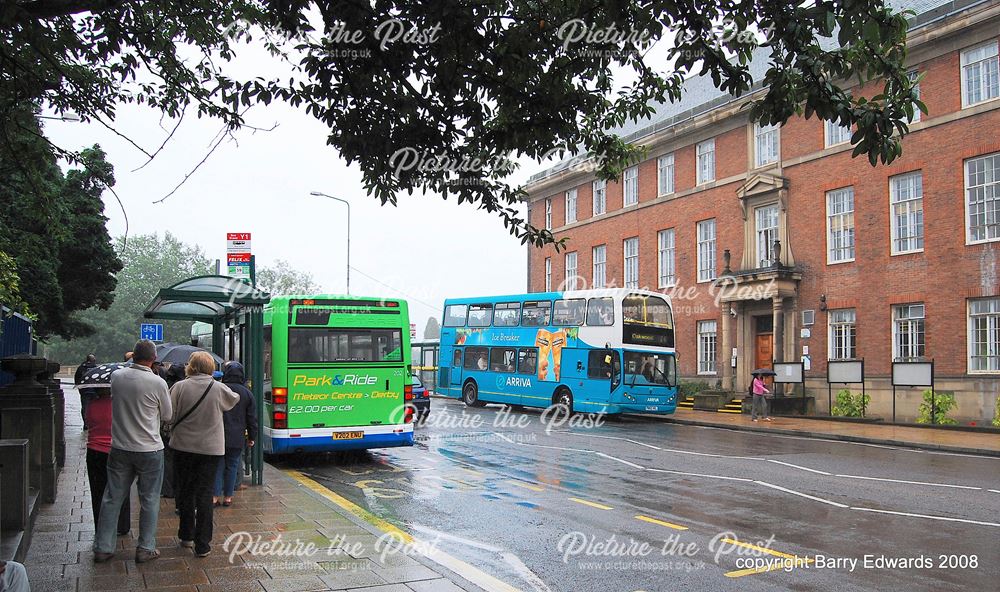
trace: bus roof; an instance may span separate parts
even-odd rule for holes
[[[527,293],[512,295],[504,295],[458,298],[450,298],[445,300],[445,306],[453,304],[472,304],[506,302],[517,302],[579,298],[611,297],[617,299],[632,294],[637,294],[645,296],[656,296],[670,302],[670,296],[666,294],[647,290],[631,288],[607,288],[603,289],[573,290]]]

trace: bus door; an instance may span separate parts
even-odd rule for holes
[[[619,352],[614,350],[602,349],[590,351],[588,355],[587,370],[587,378],[598,381],[607,386],[607,392],[599,387],[593,392],[602,399],[606,396],[610,399],[611,395],[621,385],[621,365]]]
[[[450,376],[448,386],[452,389],[461,389],[463,374],[463,348],[459,347],[454,347],[451,363]]]

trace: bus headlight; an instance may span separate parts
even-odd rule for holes
[[[626,392],[623,397],[632,402],[636,402],[636,399],[628,393]]]

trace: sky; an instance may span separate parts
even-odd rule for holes
[[[178,191],[161,204],[153,203],[168,194],[205,155],[222,124],[215,120],[187,118],[170,143],[147,167],[133,173],[148,157],[100,124],[46,120],[45,132],[59,147],[78,149],[99,143],[115,166],[116,190],[127,214],[129,235],[170,232],[187,243],[200,245],[211,258],[225,259],[226,232],[250,232],[257,265],[271,265],[280,258],[296,269],[310,273],[324,292],[343,293],[346,289],[346,254],[347,206],[336,201],[309,195],[316,190],[351,202],[351,293],[358,295],[406,297],[420,338],[429,315],[439,319],[444,298],[524,292],[526,281],[526,247],[508,233],[498,216],[434,196],[400,195],[397,207],[382,204],[364,191],[358,165],[347,166],[334,147],[326,146],[326,127],[311,117],[279,103],[251,109],[246,120],[257,127],[279,126],[268,132],[245,130],[236,133],[237,142],[225,141]],[[121,107],[114,127],[152,153],[169,133],[160,127],[159,112],[137,107]],[[126,233],[125,216],[111,192],[105,192],[105,212],[112,237]],[[525,178],[542,167],[529,164],[518,175]]]

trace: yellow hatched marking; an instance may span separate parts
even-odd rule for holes
[[[545,488],[523,482],[515,480],[508,480],[507,483],[526,489],[537,492],[543,492]]]
[[[723,542],[736,545],[763,553],[772,555],[793,562],[793,569],[795,564],[807,564],[812,562],[812,559],[806,558],[743,542],[727,538],[723,538]],[[736,570],[725,573],[726,577],[733,578],[760,573],[763,573],[786,568],[786,562],[777,562],[773,564],[759,567]]]
[[[654,518],[642,515],[636,515],[635,518],[639,520],[658,525],[678,530],[687,530],[687,527],[664,521]]]
[[[613,508],[609,506],[574,497],[570,497],[569,500],[574,502],[592,507],[603,510],[612,510]]]

